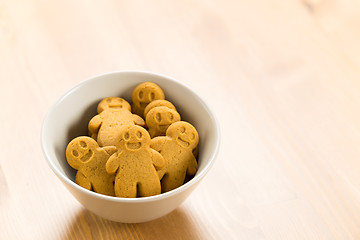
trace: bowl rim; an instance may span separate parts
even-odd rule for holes
[[[40,139],[43,153],[48,164],[58,178],[73,188],[75,188],[80,191],[89,196],[113,202],[132,203],[140,203],[156,201],[174,196],[179,192],[182,192],[189,188],[205,176],[213,165],[219,152],[221,135],[220,137],[220,130],[219,123],[214,114],[211,108],[203,99],[199,94],[194,92],[189,86],[173,78],[166,75],[147,71],[131,70],[125,70],[123,71],[115,71],[107,72],[89,77],[81,81],[71,88],[65,91],[51,106],[43,119],[41,130]],[[118,74],[141,74],[150,75],[156,77],[160,77],[173,82],[184,87],[187,91],[191,92],[196,99],[204,108],[208,113],[215,126],[215,147],[210,156],[210,160],[201,172],[197,174],[189,181],[177,188],[167,192],[152,196],[135,198],[124,198],[113,196],[109,196],[90,191],[80,186],[70,179],[58,169],[50,158],[49,150],[46,147],[45,138],[45,129],[51,114],[62,101],[70,94],[83,85],[89,82],[94,81],[102,77],[112,75],[116,75]]]

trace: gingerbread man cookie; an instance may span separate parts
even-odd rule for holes
[[[164,106],[158,106],[160,107],[155,107],[153,108],[147,113],[146,118],[146,123],[150,135],[152,139],[153,138],[157,136],[165,135],[166,133],[167,128],[173,123],[181,120],[180,115],[177,111],[174,110]]]
[[[119,140],[116,146],[118,147],[118,151],[109,158],[106,164],[106,171],[110,174],[116,173],[114,189],[115,187],[115,195],[121,197],[134,198],[138,196],[142,197],[156,195],[161,193],[161,187],[159,178],[157,172],[160,169],[164,166],[165,162],[161,154],[150,148],[150,134],[143,128],[136,125],[129,125],[123,127],[119,137]]]
[[[161,99],[165,99],[165,95],[163,91],[157,84],[150,82],[144,82],[135,87],[134,91],[133,89],[132,98],[133,103],[132,110],[135,114],[136,114],[142,117],[144,117],[144,110],[147,105],[151,102],[155,100]]]
[[[160,136],[152,139],[150,146],[161,154],[165,160],[165,164],[164,168],[158,171],[159,177],[161,180],[162,192],[166,192],[181,186],[184,182],[186,175],[190,176],[195,174],[197,170],[197,161],[193,154],[193,150],[197,147],[199,140],[199,136],[194,126],[187,122],[183,121],[179,121],[170,125],[166,132],[166,136]]]
[[[107,174],[105,167],[107,161],[111,155],[116,151],[116,147],[112,146],[101,148],[94,139],[86,136],[78,137],[72,140],[68,145],[66,151],[66,157],[67,161],[72,168],[78,170],[75,178],[75,182],[79,185],[89,190],[92,190],[98,193],[107,195],[114,196],[114,185],[115,176]]]
[[[97,112],[98,110],[98,115],[94,116],[90,121],[88,125],[89,135],[96,140],[97,140],[100,146],[114,146],[116,141],[117,141],[116,137],[119,130],[123,125],[134,124],[144,126],[145,124],[144,120],[139,116],[131,113],[131,107],[129,103],[125,100],[121,98],[117,97],[107,97],[102,100],[98,105]]]

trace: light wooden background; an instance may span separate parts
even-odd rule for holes
[[[124,1],[120,0],[92,1],[0,0],[0,117],[1,121],[0,156],[0,239],[268,239],[360,239],[360,0],[240,0]],[[40,132],[42,120],[50,106],[61,94],[80,81],[97,74],[117,70],[143,70],[166,74],[186,83],[203,97],[214,110],[221,125],[222,137],[221,149],[216,163],[199,187],[178,209],[161,219],[141,224],[122,224],[108,221],[94,215],[82,207],[67,191],[47,165],[40,148]]]

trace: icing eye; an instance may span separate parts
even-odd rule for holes
[[[143,99],[143,95],[144,95],[143,91],[140,91],[138,95],[139,97],[139,99]]]
[[[82,141],[79,142],[81,143],[79,143],[82,148],[86,148],[87,146],[86,142]]]
[[[155,97],[155,93],[153,92],[152,91],[149,95],[149,100],[152,101],[153,101]]]
[[[140,139],[142,138],[143,134],[139,131],[137,131],[136,134],[137,138]]]
[[[155,118],[157,122],[160,122],[161,120],[161,114],[160,113],[156,113]]]
[[[178,130],[182,133],[185,133],[185,129],[186,128],[182,127]]]
[[[173,122],[174,118],[173,114],[169,112],[168,114],[168,118],[171,122],[172,120]]]
[[[129,132],[126,132],[124,135],[124,139],[127,140],[129,140],[130,137]]]
[[[78,151],[74,150],[73,149],[72,154],[74,157],[78,157],[79,155]]]

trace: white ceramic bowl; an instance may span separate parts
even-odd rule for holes
[[[130,72],[113,72],[93,77],[77,85],[65,93],[50,109],[43,122],[41,137],[43,152],[51,169],[78,201],[87,209],[100,216],[113,221],[132,223],[149,221],[168,214],[182,203],[198,185],[214,163],[219,147],[220,136],[218,124],[213,114],[205,102],[195,93],[190,89],[174,79],[161,75],[145,72],[134,71]],[[182,119],[189,122],[195,126],[200,136],[198,166],[198,170],[195,176],[187,183],[176,189],[156,196],[137,198],[121,198],[102,195],[85,189],[76,184],[74,180],[76,172],[68,164],[65,157],[65,150],[68,143],[75,137],[87,134],[87,125],[90,119],[96,115],[96,106],[102,98],[112,96],[120,96],[131,102],[131,93],[135,86],[143,81],[151,81],[156,83],[164,90],[166,99],[174,103],[182,117]]]

